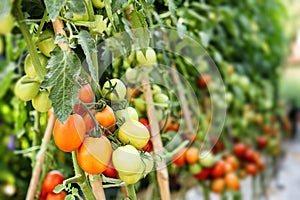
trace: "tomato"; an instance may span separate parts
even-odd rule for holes
[[[105,4],[103,0],[92,0],[92,3],[95,8],[104,8],[105,6]]]
[[[144,118],[140,118],[139,121],[140,122],[147,128],[150,133],[150,127],[148,119]]]
[[[188,148],[185,154],[185,158],[188,164],[193,164],[197,162],[199,158],[199,150],[195,147],[192,147]]]
[[[48,110],[52,107],[52,103],[50,99],[49,98],[49,91],[47,90],[43,90],[39,92],[37,96],[32,99],[32,104],[35,110],[39,111],[40,112],[45,112],[50,111]]]
[[[125,173],[119,172],[119,176],[121,180],[128,184],[133,184],[139,181],[142,177],[142,169],[141,167],[140,171],[134,174],[131,174],[129,175]]]
[[[202,169],[201,165],[198,163],[193,163],[195,164],[190,164],[189,167],[189,172],[194,175],[200,173]]]
[[[37,82],[23,83],[23,81],[29,81],[31,80],[28,76],[24,75],[26,76],[21,77],[17,82],[15,86],[14,91],[15,95],[20,99],[24,101],[28,101],[34,98],[39,92],[40,87],[40,83]]]
[[[247,148],[247,146],[245,144],[241,143],[237,143],[236,145],[235,143],[233,150],[234,154],[238,157],[243,157],[245,155]]]
[[[156,57],[156,53],[152,48],[148,47],[146,51],[146,55],[145,56],[141,50],[138,50],[136,53],[136,58],[138,63],[143,66],[152,65],[156,63],[157,62]]]
[[[169,97],[166,95],[162,93],[157,93],[159,94],[155,94],[154,97],[154,102],[158,104],[159,107],[167,108],[168,106],[169,101]]]
[[[258,170],[257,166],[256,165],[252,163],[248,163],[246,166],[246,172],[251,175],[254,176],[257,174]]]
[[[112,153],[112,148],[111,144],[108,139],[104,136],[99,137],[101,138],[86,137],[83,143],[78,150],[77,157],[78,163],[81,168],[86,172],[90,174],[98,174],[103,172],[107,167],[110,161]]]
[[[232,167],[234,172],[239,166],[239,162],[235,156],[234,155],[230,155],[225,158],[225,162],[230,164]]]
[[[125,73],[125,77],[128,83],[133,84],[137,83],[139,80],[139,73],[137,69],[133,68],[128,68]]]
[[[93,101],[94,97],[94,95],[90,84],[87,83],[87,84],[82,85],[79,91],[79,98],[82,102],[87,103],[91,103]]]
[[[200,153],[199,158],[199,163],[204,167],[211,167],[214,163],[214,157],[212,153],[208,151],[204,151]]]
[[[211,184],[211,189],[214,193],[218,193],[218,194],[223,192],[225,188],[225,182],[223,178],[216,178],[218,179],[214,179]]]
[[[155,95],[161,93],[162,93],[162,91],[160,87],[158,85],[154,84],[153,86],[152,84],[152,94]]]
[[[268,144],[268,139],[266,137],[262,136],[257,138],[257,143],[258,147],[262,149],[266,147]]]
[[[116,124],[116,119],[113,111],[111,107],[107,105],[106,106],[103,110],[96,112],[95,117],[99,124],[104,127],[106,128],[110,128],[110,131],[113,131],[115,127],[114,126],[115,122]]]
[[[112,92],[108,94],[108,93],[110,90],[110,85],[109,81],[106,81],[103,86],[102,91],[103,95],[107,95],[106,98],[112,101],[120,101],[124,100],[126,93],[126,88],[124,84],[121,80],[117,79],[111,79],[110,81],[112,86],[116,85]]]
[[[144,151],[146,151],[150,153],[152,151],[153,147],[152,141],[149,139],[147,143],[142,149]]]
[[[47,174],[44,179],[43,182],[42,186],[42,190],[43,190],[49,193],[53,191],[56,186],[63,183],[64,179],[64,177],[62,173],[56,170],[53,170],[48,173]]]
[[[227,175],[226,173],[225,179],[225,183],[228,188],[232,190],[237,191],[240,189],[240,181],[237,176],[233,173],[228,173]]]
[[[40,37],[44,37],[48,36],[47,39],[41,41],[37,43],[37,45],[39,49],[45,56],[50,57],[51,57],[51,54],[50,54],[54,49],[56,46],[56,44],[54,42],[54,35],[52,31],[48,29],[44,31],[43,31],[40,36]]]
[[[153,158],[150,153],[146,152],[141,156],[143,169],[143,174],[144,176],[151,172],[154,166],[154,162]]]
[[[143,148],[148,142],[150,135],[148,130],[143,124],[138,121],[134,120],[128,120],[130,121],[126,121],[119,129],[118,134],[118,138],[122,143],[126,144],[130,144],[139,149]]]
[[[66,122],[63,124],[57,119],[55,123],[53,132],[54,140],[56,144],[59,149],[65,152],[70,152],[75,150],[79,148],[83,141],[86,129],[84,120],[83,119],[80,115],[76,114],[71,114],[73,115],[70,115]]]
[[[213,177],[217,178],[223,176],[225,173],[226,168],[225,167],[225,162],[222,160],[220,160],[216,162],[212,169],[211,174]]]
[[[114,167],[111,161],[110,161],[107,168],[101,173],[108,177],[113,178],[117,178],[118,174],[118,173]]]
[[[238,175],[240,179],[244,179],[247,178],[248,175],[245,169],[241,169],[238,171]]]
[[[39,195],[39,200],[45,200],[48,194],[48,192],[42,188]]]
[[[10,32],[11,32],[12,28],[13,30],[14,22],[14,18],[12,14],[10,12],[9,14],[3,17],[0,21],[0,35],[2,34],[6,34]]]
[[[89,132],[91,128],[92,129],[96,127],[96,125],[90,116],[89,113],[86,113],[83,118],[84,121],[86,126],[86,132]],[[95,110],[95,109],[91,109],[90,111],[94,116],[96,111]]]
[[[179,129],[179,124],[173,117],[169,117],[166,124],[165,132],[172,131],[173,131],[177,132]],[[160,126],[162,129],[165,123],[165,119],[164,119],[160,122]]]
[[[194,175],[194,177],[198,180],[202,181],[208,179],[211,173],[211,168],[202,168],[202,169],[199,173]]]
[[[250,149],[246,150],[246,151],[244,156],[247,161],[251,162],[255,162],[256,158],[256,155],[254,150],[253,149]]]
[[[228,174],[226,173],[230,173],[234,172],[234,168],[233,167],[230,163],[226,162],[225,163],[225,173]]]
[[[140,112],[141,112],[141,113],[146,111],[146,106],[145,101],[142,95],[138,98],[133,99],[133,103],[136,109]]]
[[[133,175],[139,172],[142,168],[142,161],[139,153],[136,148],[131,145],[128,145],[119,147],[113,152],[112,157],[112,161],[115,168],[118,172],[120,176],[120,172],[121,173],[125,175]]]
[[[75,103],[73,110],[73,112],[82,116],[84,116],[86,113],[86,109],[85,111],[84,107],[77,103]]]
[[[254,122],[259,125],[261,125],[263,122],[263,116],[259,113],[257,114],[256,114],[254,118]]]
[[[188,149],[184,148],[182,149],[175,154],[172,158],[172,162],[176,165],[178,166],[182,166],[186,164],[186,159],[185,161],[186,155],[185,157],[186,151]]]
[[[207,85],[211,80],[212,79],[210,75],[206,74],[202,74],[201,77],[198,78],[198,84],[200,88],[205,88]]]
[[[32,59],[29,53],[26,57],[24,67],[25,72],[28,77],[33,78],[37,77],[37,73],[32,62]],[[45,70],[46,72],[46,65],[48,61],[48,58],[43,55],[42,53],[38,53],[38,57],[40,61],[41,65]],[[45,75],[44,73],[43,75]]]
[[[57,194],[53,193],[48,193],[46,199],[47,200],[64,200],[67,195],[66,192],[63,191]]]
[[[127,107],[126,109],[118,110],[116,113],[117,120],[122,122],[130,120],[139,120],[138,114],[136,110],[132,107]]]

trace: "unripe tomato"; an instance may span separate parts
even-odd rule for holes
[[[95,117],[99,124],[104,127],[106,128],[110,128],[110,131],[112,131],[114,130],[114,126],[112,126],[116,123],[116,119],[113,111],[111,107],[107,105],[106,106],[103,110],[96,112]]]
[[[9,13],[9,14],[3,17],[0,21],[0,34],[6,34],[10,32],[11,32],[12,28],[13,30],[14,23],[14,19],[11,13]]]
[[[126,88],[124,84],[121,80],[117,79],[111,79],[110,81],[112,85],[112,86],[116,85],[112,92],[106,96],[107,98],[108,99],[112,101],[121,101],[125,98],[126,92]],[[103,95],[105,95],[110,91],[109,87],[110,87],[109,81],[106,81],[103,86],[102,91]]]
[[[198,163],[193,163],[195,164],[190,164],[189,167],[189,172],[194,175],[200,173],[202,169],[201,165]]]
[[[52,193],[54,189],[58,184],[62,184],[64,180],[64,177],[62,173],[56,170],[55,170],[48,172],[43,181],[42,187],[42,191],[43,190],[49,193]]]
[[[140,171],[134,174],[131,174],[129,175],[125,173],[119,172],[119,176],[121,180],[128,184],[133,184],[139,181],[142,177],[142,168]]]
[[[32,62],[32,59],[29,53],[26,57],[24,67],[25,72],[28,77],[33,78],[37,77],[37,73]],[[38,52],[38,57],[41,63],[41,65],[45,70],[46,72],[46,66],[48,59],[43,54],[39,53]],[[45,75],[44,73],[43,75]]]
[[[150,153],[146,152],[145,153],[145,154],[141,156],[143,169],[143,174],[144,176],[151,172],[154,166],[154,162],[153,158]]]
[[[212,176],[216,178],[223,176],[225,173],[226,168],[225,167],[225,162],[222,160],[218,160],[220,161],[217,161],[213,167],[211,173]]]
[[[15,95],[20,99],[24,101],[28,101],[36,97],[39,92],[40,87],[40,83],[36,82],[24,83],[21,82],[25,81],[29,81],[30,79],[29,77],[25,75],[26,76],[21,77],[17,82],[15,86],[14,91]]]
[[[39,111],[40,112],[45,112],[50,111],[48,110],[52,107],[52,103],[50,99],[49,98],[49,91],[47,90],[44,90],[40,91],[38,95],[34,98],[32,100],[32,104],[35,110]]]
[[[204,151],[200,153],[199,158],[199,163],[204,167],[211,167],[214,163],[214,157],[212,153],[208,151]]]
[[[83,119],[80,115],[76,114],[71,114],[73,115],[70,115],[66,122],[63,124],[57,119],[54,126],[53,137],[54,135],[54,140],[56,144],[59,149],[65,152],[70,152],[75,150],[79,148],[83,141],[86,129],[84,120]]]
[[[131,145],[127,145],[125,146],[118,147],[113,153],[112,156],[112,161],[115,168],[118,172],[120,176],[120,172],[121,173],[124,175],[133,175],[139,173],[141,173],[142,165],[142,161],[139,153],[136,148]]]
[[[135,147],[139,149],[143,148],[148,142],[150,135],[148,130],[143,124],[138,121],[134,120],[128,120],[130,121],[126,121],[119,129],[118,135],[118,139],[123,143],[126,144],[130,144]]]
[[[240,187],[240,182],[237,176],[233,173],[228,173],[227,175],[226,173],[225,179],[225,183],[228,188],[235,191],[238,191]]]
[[[56,46],[56,44],[54,42],[54,34],[51,29],[47,29],[41,33],[40,37],[43,38],[47,38],[37,43],[37,45],[39,49],[45,56],[50,57],[51,57],[51,54],[50,54],[54,49]]]
[[[225,182],[223,178],[216,178],[218,179],[214,179],[211,184],[211,189],[214,193],[218,193],[218,194],[223,192],[225,188]]]
[[[95,8],[104,8],[105,6],[105,4],[103,0],[92,0],[92,3]]]
[[[169,99],[170,98],[166,95],[162,93],[158,93],[154,95],[154,102],[160,105],[158,105],[158,106],[166,108],[167,106],[168,108]]]
[[[155,95],[161,93],[162,93],[161,89],[158,85],[154,84],[153,86],[152,84],[152,94]]]
[[[128,83],[134,84],[137,83],[138,80],[139,82],[138,77],[138,70],[134,68],[128,68],[125,73],[125,77]]]
[[[82,85],[79,91],[79,98],[82,102],[87,103],[91,103],[93,101],[94,97],[94,95],[91,87],[90,84],[87,83],[87,84]]]
[[[127,107],[127,108],[120,110],[119,109],[116,113],[117,120],[122,122],[130,120],[139,120],[138,114],[136,110],[132,107]]]
[[[186,159],[185,161],[186,155],[185,157],[186,151],[188,149],[184,148],[182,149],[175,154],[172,158],[172,162],[176,165],[178,166],[182,166],[186,164]]]
[[[57,194],[53,193],[48,193],[46,199],[47,200],[64,200],[67,195],[66,192],[62,191],[61,192]]]
[[[138,50],[136,53],[136,57],[139,64],[143,66],[151,65],[156,64],[157,60],[156,59],[156,53],[152,48],[148,47],[148,49],[146,51],[146,57],[141,50]]]
[[[133,103],[136,109],[140,112],[141,112],[141,113],[146,111],[146,106],[145,101],[142,97],[140,98],[135,98],[133,101]]]
[[[193,164],[197,162],[199,158],[199,150],[195,147],[192,147],[188,148],[185,154],[185,158],[188,164]]]
[[[89,137],[85,138],[85,139],[83,143],[78,150],[77,157],[78,163],[81,168],[86,172],[90,174],[98,174],[103,172],[107,167],[111,159],[112,151],[111,143],[109,141],[105,136],[98,138]]]

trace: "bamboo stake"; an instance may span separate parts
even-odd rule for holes
[[[98,175],[96,178],[94,175],[91,181],[91,184],[92,190],[96,199],[97,200],[104,200],[106,199],[102,183],[101,176]]]
[[[38,183],[39,181],[42,168],[43,160],[44,162],[45,155],[47,148],[48,142],[50,141],[53,130],[54,125],[56,118],[56,117],[53,112],[50,116],[45,133],[42,141],[43,141],[40,149],[37,155],[37,159],[36,164],[33,170],[32,176],[30,182],[28,190],[26,197],[26,200],[33,200],[38,186]]]
[[[142,85],[144,92],[145,101],[148,102],[147,107],[147,113],[149,121],[151,132],[151,139],[153,144],[154,152],[161,157],[163,157],[163,144],[160,135],[159,123],[156,117],[156,113],[155,108],[153,104],[150,103],[154,101],[153,100],[152,93],[148,78],[147,78],[145,74],[142,80]],[[171,199],[170,194],[169,184],[169,180],[167,168],[165,161],[163,159],[161,160],[156,162],[156,167],[157,173],[156,173],[160,190],[160,194],[161,200],[169,200]]]

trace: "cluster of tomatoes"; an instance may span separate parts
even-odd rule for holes
[[[41,191],[39,197],[40,200],[63,200],[67,196],[66,192],[62,191],[61,192],[57,194],[53,192],[53,191],[57,185],[62,184],[64,180],[64,177],[62,173],[56,170],[55,170],[48,172],[43,181]]]
[[[77,149],[77,158],[79,166],[86,172],[90,174],[98,174],[103,172],[103,174],[113,178],[118,177],[128,184],[133,184],[152,170],[154,163],[152,156],[147,152],[145,152],[141,149],[148,144],[150,136],[148,129],[142,123],[138,121],[138,115],[136,111],[133,107],[127,107],[123,109],[115,110],[107,104],[100,103],[100,105],[93,103],[94,97],[92,89],[89,84],[84,84],[79,91],[79,103],[75,104],[74,111],[76,113],[70,115],[66,122],[62,123],[58,120],[55,122],[53,134],[55,143],[59,149],[65,152],[71,152]],[[123,82],[118,79],[112,79],[103,84],[102,93],[107,100],[117,103],[124,100],[126,93],[126,88]]]

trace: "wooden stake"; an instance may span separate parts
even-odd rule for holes
[[[147,113],[151,131],[151,138],[153,145],[155,155],[156,154],[162,157],[163,157],[163,144],[160,136],[160,132],[159,123],[156,116],[156,113],[154,105],[152,104],[153,100],[151,88],[147,76],[145,75],[142,79],[142,85],[144,92],[145,101],[147,102]],[[168,173],[166,164],[164,160],[161,160],[156,162],[156,173],[159,186],[160,190],[160,194],[161,200],[169,200],[172,198],[170,197],[169,180]]]

